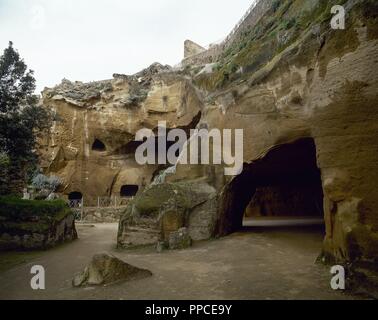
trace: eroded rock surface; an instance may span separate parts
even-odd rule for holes
[[[182,228],[177,231],[173,232],[170,233],[169,238],[169,249],[173,250],[189,248],[192,244],[192,240],[187,229],[188,228]]]
[[[298,147],[300,141],[310,141],[315,151],[311,161],[319,170],[323,201],[320,206],[325,218],[326,230],[323,252],[325,260],[342,262],[367,261],[378,262],[378,72],[378,39],[377,2],[368,0],[350,0],[343,2],[347,15],[346,30],[334,30],[329,27],[331,1],[297,0],[274,1],[265,0],[263,11],[250,29],[237,34],[241,36],[219,55],[215,65],[208,67],[198,59],[181,70],[158,67],[132,78],[117,75],[114,79],[96,84],[90,90],[83,84],[63,84],[54,89],[44,91],[43,103],[53,109],[65,120],[64,124],[57,122],[41,150],[45,157],[45,168],[64,178],[65,186],[62,192],[81,191],[91,201],[99,195],[117,194],[122,184],[137,184],[142,188],[120,219],[118,246],[153,244],[160,240],[168,241],[169,233],[186,226],[193,240],[228,234],[240,226],[241,221],[233,221],[232,212],[243,213],[251,200],[255,189],[269,188],[269,192],[255,200],[259,203],[283,198],[276,194],[295,177],[310,177],[304,156],[295,161],[288,161],[286,150],[288,146]],[[244,129],[244,162],[251,174],[246,171],[240,177],[224,177],[223,166],[177,165],[174,172],[165,183],[147,188],[159,168],[153,165],[140,167],[132,158],[134,149],[129,144],[138,128],[156,128],[158,120],[166,120],[170,128],[203,125],[210,129]],[[95,139],[100,139],[107,148],[101,152],[90,150]],[[195,179],[205,181],[188,188],[184,184]],[[84,95],[76,93],[76,87],[88,91]],[[300,189],[296,184],[293,193],[288,197],[294,197]],[[198,186],[213,189],[203,193]],[[273,151],[278,149],[282,151],[277,157]],[[274,212],[281,206],[273,203]],[[192,122],[200,112],[200,120]],[[274,177],[280,177],[279,186]],[[266,197],[274,191],[275,197]]]
[[[74,277],[72,283],[74,287],[79,287],[103,285],[108,285],[123,281],[128,281],[146,278],[152,276],[151,272],[128,264],[113,256],[106,254],[98,254],[93,257],[91,262],[84,270],[84,271]]]
[[[74,192],[82,193],[86,206],[97,206],[98,197],[122,196],[121,187],[132,185],[142,189],[149,184],[158,166],[154,165],[141,166],[135,162],[135,151],[138,145],[134,140],[136,132],[141,129],[154,129],[158,127],[158,121],[165,120],[168,128],[191,126],[200,113],[202,104],[196,91],[187,78],[172,71],[170,67],[155,63],[148,68],[132,76],[114,74],[114,79],[90,83],[72,82],[65,80],[59,85],[51,89],[46,88],[43,92],[42,104],[57,114],[49,135],[40,139],[39,150],[41,157],[41,165],[47,174],[54,174],[62,179],[63,187],[58,191],[67,197]]]
[[[190,183],[167,183],[155,185],[131,201],[120,221],[118,237],[118,245],[122,247],[130,247],[134,246],[155,244],[159,241],[169,243],[171,233],[176,232],[180,229],[186,227],[189,235],[193,240],[203,240],[212,238],[215,226],[217,213],[216,198],[216,191],[213,187],[203,182],[192,182]]]

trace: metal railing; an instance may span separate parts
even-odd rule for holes
[[[114,208],[125,206],[127,205],[129,201],[133,199],[133,197],[122,197],[115,196],[111,197],[98,197],[97,202],[97,207],[99,208],[103,208],[116,207]]]
[[[114,196],[110,197],[98,197],[96,206],[85,206],[84,203],[84,199],[80,199],[70,200],[67,201],[68,206],[71,208],[74,214],[76,220],[81,221],[83,220],[85,207],[86,208],[118,208],[127,206],[127,204],[134,198],[132,197],[123,197]]]
[[[257,5],[261,0],[253,0],[253,2],[241,19],[238,22],[222,43],[223,44],[227,43],[231,38],[237,31],[247,18],[255,8]]]
[[[68,205],[71,209],[74,215],[75,219],[75,220],[82,221],[83,217],[84,205],[84,200],[82,199],[79,199],[75,200],[68,200]]]

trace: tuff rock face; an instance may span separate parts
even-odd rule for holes
[[[210,72],[200,72],[206,63],[188,66],[183,70],[160,70],[156,73],[134,77],[117,76],[112,80],[88,85],[67,83],[44,92],[44,104],[54,109],[66,122],[56,124],[41,150],[45,154],[46,168],[64,178],[66,183],[63,193],[79,190],[89,198],[104,194],[115,194],[123,184],[149,184],[157,166],[143,167],[136,165],[126,147],[137,130],[143,127],[155,128],[159,120],[167,120],[169,127],[205,125],[210,129],[244,129],[244,170],[240,176],[225,178],[222,166],[178,165],[174,173],[166,177],[165,184],[155,185],[140,193],[128,206],[120,221],[118,240],[118,246],[150,244],[167,239],[169,233],[186,226],[193,240],[228,234],[239,227],[245,210],[251,202],[260,205],[264,202],[282,198],[282,190],[291,190],[286,195],[295,208],[305,208],[304,203],[312,203],[308,210],[322,215],[327,223],[322,257],[326,260],[359,263],[366,260],[375,265],[378,259],[378,75],[378,27],[376,2],[367,0],[350,0],[343,3],[347,13],[346,30],[332,30],[329,25],[331,1],[288,0],[277,3],[270,1],[270,8],[253,28],[245,31],[245,36],[225,50]],[[98,153],[91,150],[91,144],[98,138],[106,145],[106,151]],[[269,207],[272,213],[282,206],[282,200]],[[200,121],[192,121],[201,112]],[[85,93],[76,93],[89,86]]]
[[[233,220],[240,210],[240,201],[244,209],[254,194],[242,192],[247,188],[254,190],[282,177],[278,184],[287,190],[292,180],[307,174],[315,179],[317,174],[311,167],[311,162],[315,162],[319,171],[323,202],[319,204],[325,219],[326,229],[323,253],[326,260],[349,261],[375,261],[378,257],[378,167],[378,126],[378,77],[376,72],[378,65],[377,16],[371,12],[376,12],[376,3],[369,1],[346,1],[344,5],[347,11],[348,22],[345,30],[331,30],[325,17],[331,4],[326,1],[284,1],[278,9],[271,8],[259,22],[259,28],[251,31],[254,42],[248,46],[248,41],[242,49],[234,48],[234,55],[225,53],[217,68],[212,74],[195,76],[195,83],[208,92],[201,122],[206,122],[209,128],[244,128],[244,173],[231,181],[224,177],[224,188],[220,187],[218,223],[216,233],[227,234],[239,226]],[[178,180],[188,175],[189,167],[178,166],[176,176]],[[271,26],[277,16],[295,26]],[[277,37],[263,37],[263,29],[270,27]],[[219,174],[209,176],[207,168],[202,174],[213,178],[214,185],[219,185]],[[314,145],[315,154],[311,161],[306,155],[311,153],[310,143]],[[192,175],[199,176],[198,167],[192,167]],[[293,153],[285,149],[290,145],[298,151]],[[324,11],[320,19],[315,15],[321,11],[323,5]],[[312,21],[305,21],[305,15],[312,17]],[[283,33],[290,40],[282,40]],[[302,28],[302,24],[308,24],[308,28]]]
[[[159,184],[154,186],[136,196],[130,203],[120,220],[118,236],[118,246],[126,248],[135,246],[156,244],[158,242],[164,242],[168,245],[170,241],[171,234],[183,228],[187,228],[188,237],[194,240],[203,240],[211,238],[213,235],[217,218],[217,211],[216,190],[204,181],[199,181],[195,182],[169,183]]]
[[[186,40],[184,43],[184,58],[186,58],[200,53],[205,51],[206,49],[197,44],[190,40]]]
[[[146,128],[153,129],[157,127],[159,119],[167,122],[167,127],[189,126],[199,114],[202,104],[190,83],[185,77],[171,72],[169,67],[158,64],[153,65],[134,76],[114,75],[114,79],[86,84],[65,80],[59,85],[51,89],[44,89],[42,103],[56,113],[56,119],[49,135],[40,140],[39,152],[42,156],[42,166],[48,173],[57,175],[63,179],[64,185],[59,191],[66,196],[73,192],[82,193],[86,206],[97,206],[98,197],[120,196],[122,186],[136,186],[142,189],[150,182],[158,166],[152,165],[141,166],[136,163],[134,154],[137,146],[133,141],[137,130]]]

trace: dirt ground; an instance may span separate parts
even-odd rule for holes
[[[157,300],[172,299],[294,299],[354,299],[349,295],[331,290],[330,285],[331,275],[328,268],[314,263],[320,251],[322,240],[322,234],[319,229],[300,226],[295,227],[265,228],[253,227],[227,237],[211,241],[196,243],[191,249],[180,251],[169,251],[159,254],[152,248],[144,248],[133,250],[119,251],[115,248],[117,228],[117,224],[99,224],[92,227],[79,225],[78,230],[80,239],[76,241],[42,253],[28,261],[12,267],[6,271],[0,271],[0,299],[114,299],[118,300],[151,299]],[[75,289],[70,285],[74,274],[82,270],[95,253],[108,252],[133,265],[151,270],[154,275],[150,278],[105,287],[95,287]],[[33,265],[43,265],[46,271],[46,290],[33,291],[30,286],[31,275],[30,270]]]

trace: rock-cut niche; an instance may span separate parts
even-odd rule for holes
[[[71,200],[81,200],[83,197],[82,193],[77,191],[73,192],[72,192],[68,195],[68,199]]]
[[[123,185],[120,190],[120,196],[123,197],[134,197],[137,193],[139,189],[138,185]]]
[[[106,151],[106,147],[104,143],[100,140],[99,139],[95,139],[95,140],[92,146],[92,150],[95,151],[102,152]]]

